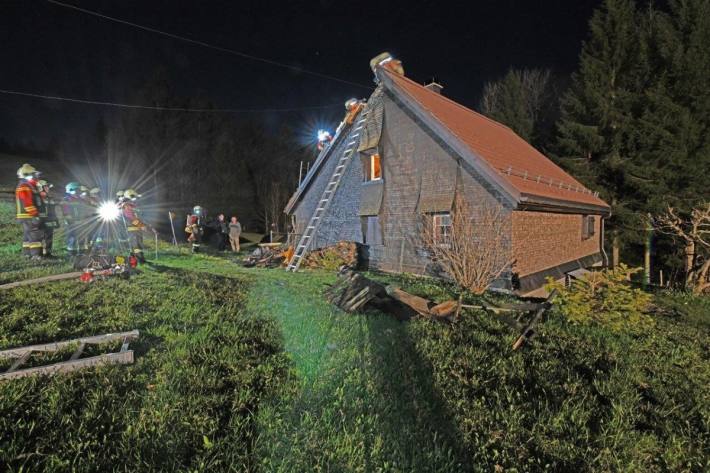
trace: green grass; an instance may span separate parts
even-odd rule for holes
[[[664,294],[657,299],[665,309],[652,333],[637,335],[611,332],[603,328],[573,326],[553,313],[534,342],[518,353],[509,351],[515,336],[504,324],[481,312],[467,312],[453,326],[422,320],[400,323],[383,314],[346,315],[326,302],[322,292],[336,279],[332,273],[313,271],[291,274],[280,270],[246,269],[235,264],[234,257],[192,256],[164,245],[159,261],[130,281],[110,280],[85,287],[74,281],[14,290],[0,301],[0,346],[4,347],[100,332],[140,328],[136,365],[103,368],[50,379],[38,378],[0,384],[0,464],[13,471],[117,471],[263,471],[267,472],[344,471],[707,471],[710,467],[710,332],[708,300],[680,294]],[[453,289],[429,279],[370,275],[439,301],[452,297]],[[56,270],[21,263],[8,278]],[[4,241],[0,262],[10,254]]]

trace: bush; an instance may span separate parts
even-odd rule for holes
[[[632,288],[629,282],[631,275],[641,271],[641,268],[629,268],[623,264],[614,269],[593,272],[581,278],[574,280],[569,287],[550,278],[545,288],[550,291],[556,289],[559,293],[556,304],[562,314],[570,321],[584,325],[595,324],[605,325],[614,330],[642,330],[654,326],[654,319],[645,313],[650,309],[652,296],[639,289]]]

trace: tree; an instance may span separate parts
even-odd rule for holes
[[[550,70],[532,69],[526,69],[520,70],[510,69],[503,78],[494,81],[490,81],[485,84],[481,101],[479,107],[482,113],[506,125],[527,141],[539,148],[544,148],[551,133],[559,105],[557,101],[559,84],[553,79]]]
[[[453,205],[447,230],[442,230],[434,215],[423,215],[420,235],[421,239],[433,262],[437,265],[463,289],[479,295],[485,292],[491,284],[512,266],[510,245],[507,239],[509,221],[502,207],[486,203],[474,207],[457,192]]]
[[[689,218],[685,219],[679,216],[677,212],[673,207],[669,207],[666,213],[656,218],[656,225],[658,230],[684,242],[686,262],[685,269],[685,283],[686,289],[691,289],[694,293],[699,294],[710,290],[710,202],[692,210]]]
[[[582,48],[579,67],[572,79],[571,87],[563,97],[555,153],[560,164],[569,169],[588,186],[598,189],[612,206],[613,215],[610,221],[615,256],[617,256],[621,235],[635,241],[639,232],[624,230],[640,228],[643,202],[632,176],[638,172],[638,140],[636,118],[648,77],[648,65],[646,52],[647,36],[642,22],[632,0],[605,0],[601,8],[594,13],[589,25],[590,33]]]

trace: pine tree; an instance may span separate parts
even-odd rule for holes
[[[639,235],[641,219],[641,198],[631,181],[637,162],[638,132],[635,121],[648,77],[648,66],[646,50],[646,37],[640,16],[632,0],[606,0],[594,14],[589,23],[590,33],[582,48],[578,72],[573,75],[571,87],[563,98],[555,154],[561,164],[572,171],[574,175],[596,190],[613,206],[610,224],[616,251],[620,235],[626,235],[631,241]]]

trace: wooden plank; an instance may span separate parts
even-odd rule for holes
[[[0,351],[0,359],[11,358],[17,358],[22,356],[27,352],[54,352],[76,344],[98,344],[120,339],[131,340],[138,338],[139,334],[139,330],[134,330],[128,332],[112,333],[69,340],[65,341],[21,347]]]
[[[386,290],[388,295],[394,299],[410,307],[421,315],[430,316],[429,301],[426,299],[408,293],[398,288],[387,286]]]
[[[11,283],[0,285],[0,290],[5,290],[23,286],[39,284],[56,281],[78,278],[84,273],[82,272],[72,272],[70,273],[66,273],[48,276],[27,280],[19,281]]]
[[[87,358],[63,362],[45,366],[35,367],[7,373],[0,374],[0,381],[15,379],[39,374],[44,375],[51,375],[59,373],[65,373],[87,368],[112,364],[130,364],[134,362],[133,350],[129,351],[105,354]]]
[[[550,294],[545,302],[541,304],[539,308],[525,327],[521,334],[512,346],[513,350],[517,350],[519,348],[529,339],[533,338],[535,334],[534,327],[548,309],[552,306],[552,302],[557,294],[557,290],[553,290]]]

